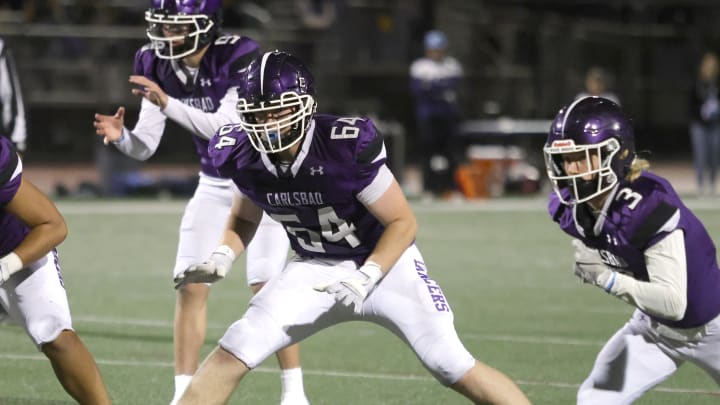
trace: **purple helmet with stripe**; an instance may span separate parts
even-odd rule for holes
[[[148,23],[147,34],[152,43],[158,57],[164,59],[177,59],[193,54],[213,40],[221,24],[222,0],[152,0],[150,9],[145,12],[145,19]]]
[[[631,123],[618,105],[607,99],[599,97],[586,97],[575,101],[571,104],[562,108],[553,121],[544,148],[546,168],[554,189],[564,204],[575,204],[587,201],[609,190],[626,177],[635,158],[634,133]],[[565,166],[569,154],[574,154],[575,159],[585,159],[584,165],[588,170],[582,173],[570,174],[566,173]],[[570,191],[569,196],[561,192],[566,187]]]
[[[298,58],[286,52],[275,51],[265,53],[249,65],[244,86],[239,91],[239,99],[237,107],[241,127],[246,131],[252,144],[258,151],[266,153],[275,153],[289,148],[298,142],[304,135],[316,110],[314,80],[312,74]]]

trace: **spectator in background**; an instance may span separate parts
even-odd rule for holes
[[[19,82],[17,72],[11,52],[1,37],[0,40],[0,135],[7,137],[11,140],[22,156],[26,149],[26,140],[27,136],[25,111]]]
[[[423,161],[423,173],[424,191],[435,196],[447,196],[457,193],[453,178],[454,170],[457,164],[457,128],[460,115],[457,101],[459,84],[463,74],[462,66],[455,58],[446,54],[448,42],[444,33],[437,30],[426,32],[424,39],[425,55],[413,62],[410,68],[410,88],[415,101],[416,120]]]
[[[598,96],[610,100],[619,105],[620,103],[618,96],[608,89],[612,86],[610,86],[610,75],[602,68],[594,66],[587,70],[585,78],[585,90],[576,95],[576,99],[592,96]]]
[[[709,168],[709,193],[716,194],[716,175],[720,150],[720,110],[718,80],[719,71],[718,58],[716,53],[708,51],[703,56],[699,66],[697,79],[692,89],[690,97],[690,130],[697,185],[699,194],[704,194],[705,176],[705,169]]]

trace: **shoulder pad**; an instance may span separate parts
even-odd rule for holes
[[[150,72],[153,62],[156,57],[151,43],[147,43],[136,52],[134,60],[134,66],[133,71],[135,75],[144,75]]]
[[[235,72],[243,70],[255,59],[260,55],[260,51],[258,43],[250,38],[245,36],[235,35],[221,35],[217,37],[213,43],[214,53],[223,63],[228,64],[231,72]]]
[[[363,164],[367,164],[385,156],[385,151],[383,137],[369,118],[365,118],[365,119],[358,121],[355,126],[359,129],[358,140],[356,147],[356,162]]]
[[[208,151],[212,166],[217,169],[220,174],[224,177],[232,177],[232,170],[235,166],[233,162],[238,154],[242,149],[243,145],[247,143],[247,137],[241,129],[240,124],[228,124],[219,128],[213,137],[209,140]]]
[[[632,227],[632,231],[629,234],[630,240],[630,244],[636,248],[641,249],[646,246],[653,236],[662,231],[670,231],[678,224],[670,224],[671,221],[675,219],[676,213],[678,213],[678,208],[664,201],[659,201],[655,206],[645,212],[643,217],[636,220],[636,226]]]
[[[548,211],[554,222],[559,222],[561,217],[565,211],[568,205],[563,204],[560,200],[556,193],[552,191],[549,196],[548,203]]]
[[[621,186],[614,198],[621,204],[620,208],[624,213],[624,220],[628,239],[631,245],[639,249],[643,249],[657,233],[664,231],[672,231],[677,225],[679,209],[657,181],[651,178],[641,178],[634,182]]]

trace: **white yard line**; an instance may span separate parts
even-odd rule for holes
[[[432,377],[426,376],[403,374],[371,373],[340,371],[342,370],[313,370],[304,368],[302,374],[323,377],[330,377],[364,379],[369,379],[403,381],[433,381]],[[107,359],[95,358],[96,362],[101,365],[113,366],[132,367],[169,368],[173,367],[172,362],[142,361]],[[515,382],[520,385],[542,386],[558,388],[573,389],[577,389],[580,383],[527,380],[516,380]],[[720,396],[720,391],[713,390],[659,387],[652,391],[676,394],[690,394]],[[46,357],[38,354],[28,355],[22,355],[6,353],[0,353],[0,359],[15,360],[47,361]],[[269,373],[278,373],[278,368],[263,367],[259,367],[253,370],[254,372]]]
[[[508,342],[515,342],[537,344],[601,347],[604,342],[599,340],[570,339],[551,336],[529,336],[462,333],[462,337],[468,339]],[[77,324],[99,324],[115,326],[136,326],[169,329],[173,327],[172,321],[168,320],[135,319],[127,318],[111,318],[102,316],[88,315],[73,315],[73,322]],[[225,330],[229,325],[217,323],[208,323],[207,328],[214,330]]]

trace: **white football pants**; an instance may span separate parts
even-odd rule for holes
[[[201,173],[198,186],[185,209],[180,228],[176,262],[173,272],[173,278],[193,264],[200,263],[208,259],[222,239],[237,188],[231,180],[214,178]],[[265,282],[274,275],[281,272],[287,260],[289,241],[282,225],[263,214],[262,221],[246,251],[246,272],[248,285]]]
[[[220,346],[234,355],[250,368],[254,368],[279,349],[302,340],[325,328],[344,321],[361,320],[372,322],[388,329],[409,345],[424,365],[442,384],[449,385],[455,383],[475,365],[475,359],[465,348],[459,339],[453,324],[453,313],[438,284],[429,277],[423,259],[414,245],[407,249],[396,264],[366,298],[360,315],[356,315],[352,309],[336,302],[334,296],[326,292],[316,291],[313,287],[326,285],[356,272],[358,266],[352,261],[340,261],[294,258],[280,275],[274,278],[251,300],[249,308],[242,318],[231,325],[219,342]]]
[[[720,385],[720,315],[702,327],[689,330],[671,329],[654,321],[637,309],[630,320],[607,342],[598,355],[590,375],[581,385],[577,397],[577,405],[617,405],[630,404],[648,391],[668,378],[686,361],[694,363],[707,373]]]
[[[54,341],[63,330],[73,330],[69,306],[58,261],[57,251],[54,249],[44,257],[16,273],[7,281],[0,286],[0,303],[7,311],[12,320],[22,326],[39,350],[43,344]]]

